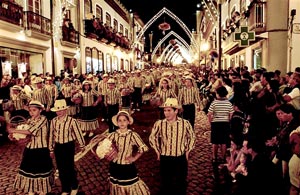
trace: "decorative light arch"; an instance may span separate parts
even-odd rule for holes
[[[191,40],[192,46],[196,49],[194,50],[198,51],[200,47],[199,45],[192,35],[191,31],[190,31],[184,23],[174,14],[169,10],[167,8],[163,7],[159,12],[150,19],[140,31],[138,35],[137,34],[137,39],[133,44],[133,49],[134,49],[136,44],[142,39],[142,36],[145,32],[153,23],[155,21],[164,13],[170,16],[173,20],[177,22],[185,32]]]
[[[169,53],[174,49],[172,47],[169,51],[169,47],[170,47],[173,45],[169,43],[167,47],[165,48],[160,56],[160,58],[163,62],[163,59],[167,57]],[[176,38],[175,40],[176,42],[179,47],[187,53],[189,53],[188,51],[188,47],[187,49],[185,46],[183,46],[181,42],[179,42]],[[167,55],[166,53],[167,51]]]
[[[185,47],[190,49],[190,47],[186,41],[176,33],[174,31],[170,31],[164,38],[160,40],[154,49],[151,56],[151,59],[154,59],[154,55],[155,55],[158,49],[165,40],[172,35],[173,35],[177,38],[183,43]]]

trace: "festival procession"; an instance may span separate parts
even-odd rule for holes
[[[125,0],[85,1],[75,0],[28,1],[12,0],[0,0],[0,194],[7,195],[201,195],[250,195],[257,194],[300,195],[300,59],[297,55],[300,51],[300,24],[296,9],[300,10],[300,0],[194,0],[176,5],[172,0],[133,1]]]

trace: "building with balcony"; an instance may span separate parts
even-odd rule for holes
[[[132,44],[134,41],[135,35],[144,25],[137,15],[131,13],[117,0],[100,0],[96,1],[86,0],[82,1],[78,0],[62,0],[50,1],[32,0],[28,1],[18,0],[0,0],[0,60],[1,66],[0,75],[8,74],[14,77],[21,77],[22,72],[42,74],[49,72],[50,74],[59,75],[61,70],[74,74],[89,73],[95,73],[99,71],[111,72],[117,70],[132,70],[136,68],[142,68],[141,60],[144,49],[144,42],[138,42],[132,49]]]
[[[273,71],[277,69],[283,72],[294,70],[297,65],[297,62],[288,51],[290,47],[289,45],[290,29],[290,10],[299,7],[299,1],[273,0],[227,0],[222,2],[221,7],[221,37],[222,55],[221,66],[222,68],[247,66],[250,70],[263,67],[268,70]],[[201,22],[202,42],[209,42],[211,50],[217,50],[218,32],[218,27],[219,11],[217,1],[203,0],[202,2],[204,15]],[[235,35],[239,32],[240,28],[245,26],[248,27],[248,31],[256,34],[253,40],[249,40],[249,44],[245,45],[241,45],[238,41],[235,41]],[[293,53],[300,49],[298,48],[293,48]],[[296,38],[293,38],[293,46],[295,44]],[[297,37],[298,36],[293,33],[293,37]],[[215,62],[215,68],[218,66]],[[298,38],[298,44],[300,39]],[[291,57],[291,63],[289,63]]]

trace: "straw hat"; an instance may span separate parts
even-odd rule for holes
[[[159,107],[163,108],[170,107],[178,109],[182,108],[179,106],[178,100],[175,98],[167,98],[167,100]]]
[[[55,112],[64,110],[68,109],[69,106],[67,106],[66,101],[63,99],[57,99],[59,100],[55,100],[54,106],[55,107],[51,108],[51,111]]]
[[[91,81],[86,80],[84,81],[83,81],[82,85],[88,84],[91,85],[92,84]]]
[[[106,82],[109,84],[115,84],[115,80],[111,78]]]
[[[106,73],[102,75],[103,79],[105,77],[108,77],[108,73],[107,75]]]
[[[42,109],[44,109],[44,105],[39,101],[35,100],[34,100],[30,101],[30,102],[28,106],[31,107],[36,107]]]
[[[41,83],[43,82],[43,79],[40,77],[36,77],[34,81],[34,84]]]
[[[120,111],[117,113],[118,114],[112,117],[112,121],[115,126],[118,126],[117,121],[118,117],[121,116],[126,116],[129,120],[129,124],[132,125],[133,123],[133,119],[127,111]]]
[[[22,89],[23,88],[17,85],[15,85],[10,89],[15,90],[21,91]]]
[[[52,77],[47,77],[46,80],[48,81],[52,81],[53,80]]]

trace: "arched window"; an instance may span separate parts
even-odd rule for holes
[[[102,8],[98,5],[96,5],[96,18],[99,18],[100,21],[103,22],[103,12]]]
[[[106,24],[109,26],[111,26],[111,17],[109,13],[106,13]]]
[[[88,73],[92,72],[92,62],[91,58],[92,60],[92,55],[91,48],[87,47],[86,46],[85,53],[85,57],[86,61],[85,59],[86,65],[86,73]]]
[[[118,22],[115,18],[113,21],[113,28],[115,32],[118,32]]]
[[[99,51],[98,53],[99,65],[99,71],[103,71],[104,69],[104,60],[103,57],[104,59],[103,54],[104,56],[103,52]]]
[[[118,70],[118,57],[117,56],[113,56],[112,70],[112,71],[117,70]]]
[[[111,72],[112,67],[111,69],[111,63],[112,59],[110,54],[106,54],[106,72]]]
[[[92,73],[94,73],[99,70],[99,64],[98,53],[98,49],[94,47],[93,46],[92,53]]]

